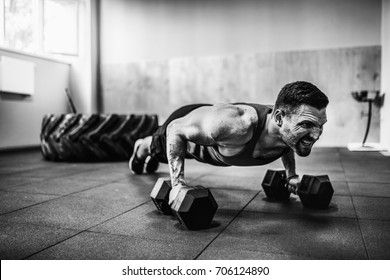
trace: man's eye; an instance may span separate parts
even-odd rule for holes
[[[303,123],[302,122],[301,127],[306,128],[310,128],[313,126],[309,123]]]

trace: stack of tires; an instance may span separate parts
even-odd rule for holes
[[[48,160],[57,161],[80,161],[84,162],[99,161],[115,161],[128,160],[133,152],[134,144],[137,139],[146,137],[152,134],[158,126],[158,119],[157,115],[127,115],[109,114],[105,115],[101,114],[64,114],[58,115],[48,114],[43,117],[40,139],[41,139],[41,150],[44,158]]]

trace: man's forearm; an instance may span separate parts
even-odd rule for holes
[[[175,128],[174,124],[168,126],[167,131],[166,146],[167,144],[167,155],[170,174],[171,175],[172,187],[174,187],[182,185],[186,185],[184,175],[184,162],[186,151],[187,144],[180,136]]]
[[[295,159],[293,150],[290,150],[288,153],[282,156],[282,161],[287,173],[287,176],[290,177],[296,175],[296,170]]]

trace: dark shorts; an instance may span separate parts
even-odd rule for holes
[[[210,106],[210,104],[193,104],[191,105],[187,105],[180,108],[173,112],[163,124],[157,128],[152,137],[152,142],[150,147],[151,151],[151,156],[156,158],[159,162],[164,163],[168,163],[167,157],[166,144],[166,129],[170,122],[176,119],[183,117],[192,111],[200,107],[205,106]],[[186,158],[191,158],[191,156],[187,154]]]

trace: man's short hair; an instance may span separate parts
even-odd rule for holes
[[[302,81],[297,81],[285,85],[280,91],[276,100],[274,110],[279,109],[283,110],[287,113],[291,113],[295,111],[300,105],[305,104],[313,107],[320,110],[328,106],[329,101],[327,96],[319,89],[314,85],[308,82]]]

